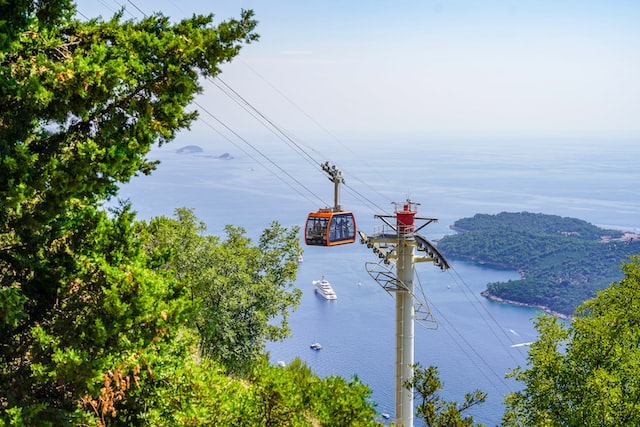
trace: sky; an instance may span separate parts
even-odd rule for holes
[[[287,0],[254,1],[152,0],[81,0],[77,2],[81,16],[107,18],[122,6],[126,8],[125,18],[139,18],[144,13],[160,12],[176,20],[194,13],[213,13],[217,21],[239,16],[241,9],[254,9],[260,41],[246,46],[232,63],[224,65],[220,79],[278,125],[300,138],[322,131],[341,138],[400,135],[423,137],[497,137],[640,138],[640,2],[619,0],[401,0],[397,1],[369,0],[307,2]],[[231,129],[249,132],[267,132],[262,125],[226,97],[213,82],[204,81],[205,90],[198,102],[207,111],[193,132],[209,133],[218,119]]]

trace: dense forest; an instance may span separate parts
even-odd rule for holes
[[[477,214],[473,217],[458,220],[452,226],[458,233],[445,236],[437,245],[449,257],[466,259],[481,263],[518,270],[523,278],[519,280],[488,284],[486,295],[524,304],[543,307],[570,316],[582,301],[594,297],[596,292],[622,277],[621,264],[630,255],[640,253],[640,240],[637,235],[616,230],[602,229],[579,219],[527,212],[511,213],[503,212],[496,215]]]

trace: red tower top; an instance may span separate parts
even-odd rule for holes
[[[400,209],[400,204],[396,202],[396,207],[395,211],[397,220],[397,228],[398,234],[403,235],[410,234],[414,232],[415,228],[415,220],[414,218],[417,212],[416,208],[417,204],[408,200],[402,205],[401,211]]]

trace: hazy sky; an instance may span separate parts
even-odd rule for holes
[[[217,20],[239,16],[241,8],[255,10],[261,40],[244,48],[235,62],[224,67],[221,79],[277,124],[299,136],[318,131],[319,127],[339,136],[405,133],[426,137],[439,136],[629,136],[640,138],[640,1],[592,0],[511,0],[319,1],[315,2],[276,0],[249,1],[157,0],[79,0],[77,9],[85,16],[110,16],[121,4],[128,8],[124,18],[140,17],[142,13],[161,12],[176,19],[194,13],[214,13]],[[260,126],[253,118],[229,101],[216,86],[208,82],[201,104],[231,128],[246,130]]]

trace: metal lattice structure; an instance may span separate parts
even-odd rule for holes
[[[414,325],[416,320],[420,321],[436,323],[428,308],[426,300],[416,297],[413,279],[415,275],[415,262],[432,262],[442,270],[449,269],[449,264],[436,247],[427,239],[416,232],[437,219],[416,217],[418,204],[408,200],[402,204],[396,203],[395,215],[375,215],[386,225],[382,231],[369,236],[358,230],[361,243],[366,244],[380,259],[380,263],[367,263],[367,271],[386,291],[395,296],[396,306],[395,419],[395,425],[401,427],[413,427],[413,390],[404,387],[413,379],[414,353]],[[416,228],[415,220],[425,222]],[[396,271],[394,276],[390,266],[395,266]]]

